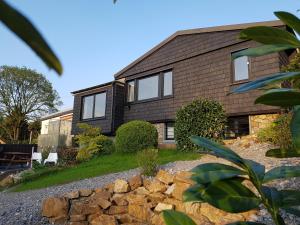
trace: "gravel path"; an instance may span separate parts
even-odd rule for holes
[[[0,192],[0,225],[16,225],[14,224],[23,225],[27,225],[49,224],[41,216],[41,203],[46,197],[51,196],[58,195],[75,190],[87,188],[91,189],[99,187],[112,182],[118,178],[127,179],[139,173],[139,169],[134,169],[132,170],[110,174],[88,179],[78,181],[63,185],[55,186],[43,189],[29,191],[17,193]],[[230,147],[235,150],[242,156],[259,162],[265,165],[267,170],[280,165],[300,165],[300,159],[282,159],[282,160],[270,158],[266,158],[264,155],[266,150],[270,148],[270,145],[266,144],[252,144],[251,147],[247,148],[240,147],[239,144],[235,144]],[[203,156],[200,160],[190,161],[180,161],[167,164],[161,167],[164,169],[174,172],[184,170],[189,170],[197,165],[201,163],[214,162],[224,162],[223,160],[210,156]],[[282,181],[275,184],[274,185],[280,188],[294,188],[299,189],[300,185],[300,179],[294,179],[289,182]],[[269,218],[265,210],[263,208],[258,218],[258,220],[269,223]],[[300,221],[295,219],[296,218],[292,217],[288,219],[288,225],[299,225]],[[286,217],[290,217],[287,214]]]

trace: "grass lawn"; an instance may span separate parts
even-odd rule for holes
[[[78,180],[102,175],[117,172],[123,171],[131,169],[138,167],[135,154],[127,154],[113,153],[115,154],[101,156],[93,159],[87,162],[84,162],[75,166],[59,170],[60,171],[40,171],[44,174],[30,181],[24,182],[13,188],[12,191],[23,191],[35,189],[43,188],[55,185],[67,183]],[[200,155],[196,153],[185,153],[174,150],[163,149],[159,151],[159,164],[165,164],[169,162],[177,161],[182,160],[194,160],[200,157]],[[40,170],[48,170],[50,169],[44,168]]]

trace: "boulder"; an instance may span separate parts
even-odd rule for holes
[[[191,185],[195,184],[195,182],[189,178],[192,176],[192,172],[186,171],[179,171],[181,172],[177,172],[174,178],[174,183],[184,183],[191,184]]]
[[[141,195],[148,195],[151,193],[144,187],[141,187],[137,188],[134,192],[134,194]]]
[[[163,193],[164,192],[167,190],[167,186],[163,183],[157,180],[153,180],[155,181],[152,181],[150,185],[149,185],[147,189],[152,193],[159,192]]]
[[[98,205],[103,209],[105,209],[109,208],[112,204],[111,202],[105,199],[99,198],[98,198],[95,200]]]
[[[69,221],[73,222],[84,221],[86,220],[86,216],[84,215],[71,215],[69,219]]]
[[[145,195],[138,195],[132,194],[128,194],[126,197],[126,199],[129,204],[138,205],[143,205],[147,203],[147,199]]]
[[[69,199],[75,199],[79,198],[79,191],[74,191],[67,193],[63,196]]]
[[[174,190],[173,190],[171,195],[175,198],[179,200],[182,200],[182,196],[184,191],[192,185],[188,183],[186,183],[179,182],[175,183],[175,185]]]
[[[97,204],[95,202],[91,201],[73,201],[70,210],[70,215],[84,215],[95,214],[101,212],[101,210]]]
[[[126,196],[123,194],[116,194],[112,197],[111,201],[117,205],[120,206],[124,206],[128,205],[128,201],[126,200]]]
[[[174,205],[162,203],[158,203],[154,210],[154,211],[158,212],[162,212],[164,210],[169,210],[174,209]]]
[[[169,196],[172,195],[173,192],[175,188],[175,184],[171,184],[173,185],[169,186],[165,192],[165,194]]]
[[[159,172],[157,174],[155,178],[157,179],[163,183],[168,185],[173,183],[174,177],[175,176],[171,174],[164,170],[159,170]]]
[[[78,191],[80,192],[79,193],[81,197],[87,197],[91,195],[92,194],[92,190],[88,189],[82,189]]]
[[[112,206],[108,209],[107,213],[110,215],[123,214],[124,214],[128,212],[128,207],[126,206]]]
[[[129,205],[128,208],[128,214],[131,216],[136,218],[137,219],[142,221],[146,221],[150,220],[150,219],[153,214],[153,213],[148,207],[140,205]]]
[[[52,224],[63,225],[65,224],[68,218],[68,217],[67,215],[63,215],[61,216],[53,217],[49,218],[49,222]]]
[[[86,221],[74,221],[76,222],[70,222],[66,224],[68,225],[88,225],[88,222]]]
[[[127,181],[121,179],[117,179],[114,184],[114,192],[117,193],[125,193],[129,191],[130,189],[129,185]]]
[[[118,225],[116,218],[114,216],[104,215],[99,215],[99,216],[92,218],[89,222],[90,225]]]
[[[58,197],[51,197],[46,199],[45,199],[42,204],[42,215],[46,217],[51,217],[56,218],[61,217],[65,217],[68,215],[69,203],[68,199],[64,197],[56,198]]]
[[[101,191],[98,189],[92,197],[92,198],[96,199],[98,198],[108,200],[111,198],[112,194],[111,192],[104,190],[101,189]]]
[[[142,186],[143,185],[143,181],[141,176],[140,175],[136,175],[138,176],[135,176],[131,178],[130,178],[128,182],[129,182],[130,189],[133,190],[137,189],[137,188]]]
[[[13,176],[10,175],[4,178],[0,181],[0,187],[8,187],[14,184],[14,181]]]

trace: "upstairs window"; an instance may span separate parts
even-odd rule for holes
[[[234,59],[233,63],[234,71],[233,69],[234,75],[234,81],[238,81],[245,80],[249,79],[249,58],[247,56],[244,56]]]
[[[138,100],[142,100],[154,98],[157,98],[159,93],[158,92],[159,80],[159,76],[157,75],[155,76],[153,76],[141,79],[138,80]]]
[[[164,96],[168,96],[173,94],[173,87],[172,83],[173,85],[172,78],[172,71],[168,71],[168,72],[163,73],[163,94]]]
[[[105,93],[101,93],[93,95],[83,97],[82,105],[83,103],[82,112],[82,119],[89,119],[96,118],[100,118],[105,116],[106,104],[106,93],[104,92]]]
[[[134,81],[130,81],[129,83],[128,81],[127,88],[127,102],[132,102],[134,101],[135,87],[135,83]]]

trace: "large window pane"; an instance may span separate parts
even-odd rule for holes
[[[147,99],[158,97],[158,76],[153,76],[151,77],[139,80],[138,81],[138,100],[142,100]]]
[[[248,58],[247,56],[243,56],[236,59],[234,59],[234,79],[235,81],[244,80],[249,78],[249,63]]]
[[[105,116],[106,102],[106,93],[103,93],[95,95],[95,108],[94,117],[103,117]]]
[[[88,119],[93,117],[93,106],[94,96],[88,96],[83,98],[83,109],[82,118],[84,119]]]
[[[170,71],[165,73],[164,74],[164,85],[163,92],[164,96],[172,95],[172,72]]]
[[[134,87],[135,89],[134,81],[130,81],[132,82],[128,82],[127,87],[127,101],[129,102],[133,102],[134,100]]]

